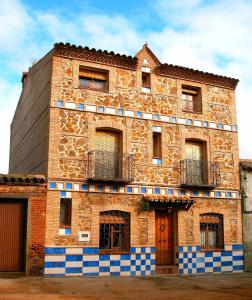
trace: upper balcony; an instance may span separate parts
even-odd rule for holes
[[[199,160],[185,159],[180,162],[181,185],[182,187],[193,188],[199,188],[212,189],[219,186],[220,176],[219,164],[215,162],[210,162],[203,160]]]
[[[113,152],[96,150],[88,151],[88,180],[95,182],[102,182],[122,184],[128,184],[134,180],[134,154],[121,154],[117,152]]]

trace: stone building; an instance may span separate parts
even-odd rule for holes
[[[190,274],[210,272],[240,272],[243,268],[243,257],[238,150],[235,99],[235,90],[238,80],[169,64],[162,64],[146,44],[134,57],[69,44],[57,43],[52,50],[22,75],[23,89],[13,120],[11,129],[10,172],[45,174],[48,179],[45,246],[45,264],[44,273],[48,275],[86,276],[131,275],[151,275],[157,273],[171,273]]]
[[[44,176],[29,176],[9,174],[8,175],[0,174],[0,262],[0,272],[23,272],[30,275],[35,275],[42,274],[44,269],[44,256],[45,234],[45,221],[47,185]]]
[[[244,270],[248,271],[252,271],[252,160],[242,159],[240,162],[240,170],[242,198],[243,226],[243,232],[244,252]]]

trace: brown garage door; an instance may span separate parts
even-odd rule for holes
[[[26,218],[27,212],[25,199],[0,199],[0,272],[19,272],[24,271],[25,251],[26,222]]]

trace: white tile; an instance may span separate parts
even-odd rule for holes
[[[83,255],[83,261],[99,261],[99,255]]]
[[[225,130],[231,131],[232,129],[233,128],[229,125],[224,125],[223,129],[224,127],[224,131]]]
[[[74,190],[78,191],[79,189],[79,184],[74,184]]]
[[[214,192],[210,192],[210,196],[213,197],[215,196],[215,193]]]
[[[120,193],[124,193],[125,190],[124,187],[120,187],[119,190]]]
[[[183,274],[188,274],[188,270],[186,269],[184,269],[183,272]]]
[[[105,186],[105,192],[110,192],[110,186]]]
[[[213,252],[213,257],[220,257],[221,256],[221,252]]]
[[[86,110],[87,111],[96,112],[96,106],[94,105],[87,105],[85,106]]]
[[[121,266],[130,266],[131,265],[131,261],[129,260],[121,260],[120,263]]]
[[[101,261],[100,259],[99,264],[100,268],[102,266],[110,266],[110,261],[109,260]]]
[[[146,270],[146,266],[145,265],[141,265],[140,268],[141,271],[145,271]]]
[[[205,262],[213,262],[213,257],[205,257]]]
[[[150,68],[148,67],[143,66],[142,68],[142,72],[149,73],[150,73]],[[145,62],[145,64],[146,64],[146,63]]]
[[[153,252],[151,255],[151,259],[155,259],[156,257],[156,256]]]
[[[243,266],[243,260],[239,260],[241,261],[233,261],[233,265],[236,266]]]
[[[152,114],[148,113],[144,113],[143,116],[143,118],[148,119],[152,119]]]
[[[134,111],[126,110],[125,112],[125,116],[132,117],[134,117]]]
[[[198,252],[197,255],[197,257],[205,257],[205,253],[203,252]]]
[[[82,263],[83,265],[82,261],[66,261],[66,267],[82,267]]]
[[[243,251],[241,250],[237,251],[233,251],[233,256],[243,256]]]
[[[120,266],[110,266],[110,272],[120,272]]]
[[[226,197],[226,193],[224,192],[221,193],[222,198],[225,198]]]
[[[222,272],[227,271],[233,271],[233,267],[231,266],[222,266],[221,269]]]
[[[192,253],[188,253],[188,258],[192,258]]]
[[[156,270],[156,266],[155,265],[151,265],[151,270],[154,271]]]
[[[222,262],[227,261],[232,261],[232,259],[233,261],[232,256],[221,256],[221,260]]]
[[[95,186],[94,185],[90,185],[89,187],[89,191],[91,191],[91,192],[95,191]]]
[[[44,274],[48,275],[53,274],[65,274],[65,268],[45,268],[44,270]]]
[[[227,251],[231,251],[232,249],[232,245],[225,245],[225,250]]]
[[[166,190],[165,189],[161,189],[161,195],[165,195],[166,194]]]
[[[237,197],[237,193],[235,192],[233,192],[232,195],[233,198],[236,198]]]
[[[66,254],[83,254],[83,248],[66,248]]]
[[[147,190],[147,194],[152,194],[152,188],[148,188]]]
[[[217,128],[217,127],[216,123],[210,122],[209,127],[212,128]]]
[[[203,262],[198,262],[197,264],[197,268],[204,268],[205,267],[205,263]]]
[[[194,121],[194,126],[201,127],[202,125],[201,121],[195,120]]]
[[[213,267],[221,267],[221,262],[215,261],[213,263]]]
[[[65,228],[59,228],[59,235],[65,235]]]
[[[154,165],[157,165],[158,161],[157,159],[153,159],[152,162]]]
[[[141,253],[141,248],[139,247],[136,248],[136,252],[137,254]]]
[[[188,258],[184,258],[183,261],[184,264],[188,263]]]
[[[111,108],[107,107],[106,109],[105,107],[105,112],[109,114],[115,114],[115,112],[116,112],[114,108]]]
[[[160,126],[152,126],[152,131],[155,132],[161,132],[162,131],[162,127]]]
[[[120,260],[120,255],[110,255],[110,260]]]
[[[182,118],[178,118],[178,123],[181,124],[186,124],[186,119]]]
[[[141,91],[144,93],[150,93],[151,91],[151,89],[146,87],[142,87]]]
[[[46,255],[45,258],[45,262],[65,262],[66,258],[66,256],[64,255]]]
[[[70,192],[66,192],[66,198],[71,198],[72,197],[72,193]]]
[[[59,190],[63,190],[64,188],[64,184],[62,183],[58,183],[57,186]]]
[[[139,193],[139,188],[138,187],[134,187],[133,189],[133,193],[137,193],[135,194]]]
[[[205,270],[206,274],[207,273],[213,272],[213,267],[206,267]]]
[[[65,276],[67,277],[71,277],[82,276],[82,273],[66,273]]]
[[[89,273],[95,273],[99,272],[99,267],[83,267],[83,269],[82,270],[84,274]]]
[[[169,122],[169,117],[167,116],[162,116],[162,114],[160,118],[161,120],[161,121],[165,122]]]
[[[126,272],[122,272],[121,271],[120,276],[130,276],[131,274],[131,272],[129,271],[124,271]]]
[[[71,109],[75,109],[76,108],[76,104],[72,102],[65,102],[65,108]]]

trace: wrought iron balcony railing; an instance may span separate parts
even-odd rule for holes
[[[109,182],[126,183],[131,183],[134,179],[134,154],[121,154],[117,152],[101,151],[97,150],[93,150],[88,152],[88,180],[91,181]]]
[[[181,182],[181,186],[189,187],[196,188],[194,187],[205,188],[214,188],[218,186],[219,184],[220,179],[220,175],[219,164],[215,162],[210,162],[202,160],[198,160],[186,159],[180,162]]]

